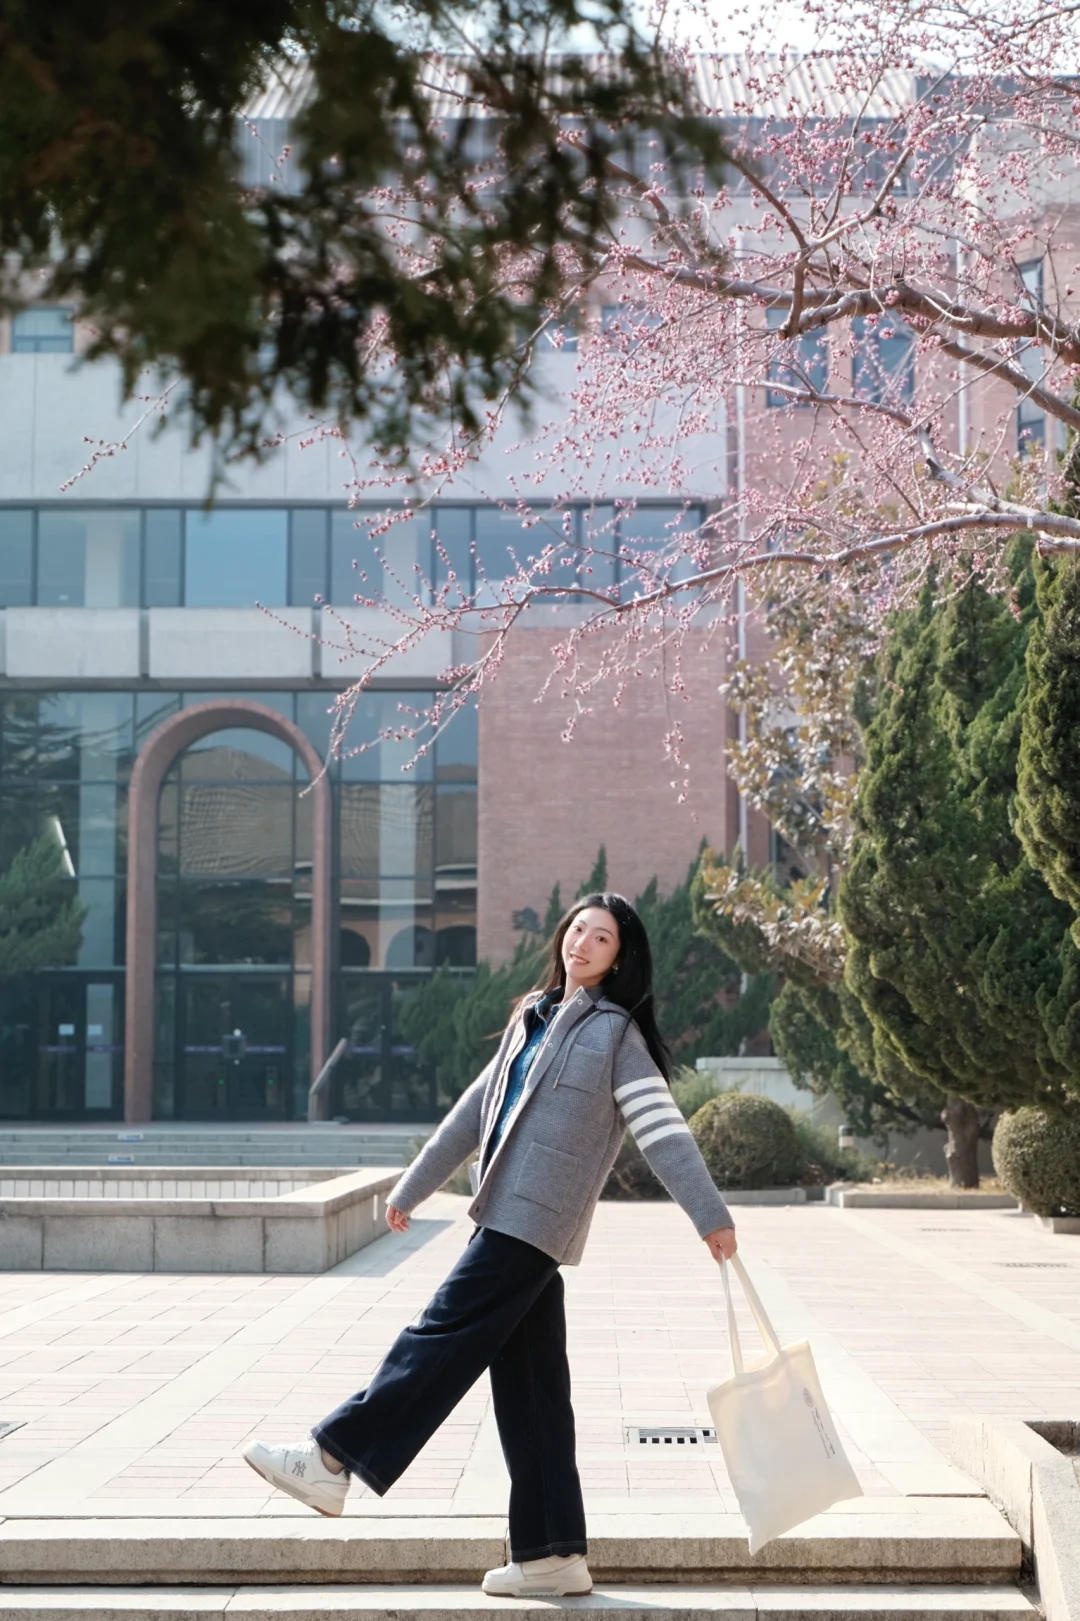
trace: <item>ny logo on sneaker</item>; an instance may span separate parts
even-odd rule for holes
[[[306,1463],[301,1459],[297,1459],[292,1466],[292,1474],[303,1479],[306,1475]]]

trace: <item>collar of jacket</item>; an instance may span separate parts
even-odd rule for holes
[[[495,1105],[492,1110],[480,1155],[483,1180],[502,1153],[526,1102],[539,1085],[570,1030],[597,1006],[619,1011],[618,1006],[605,998],[597,985],[590,988],[580,987],[569,999],[558,1003],[547,1023],[547,1029],[538,1053],[530,1068],[525,1087],[507,1129],[489,1161],[487,1154],[487,1141],[500,1110],[510,1066],[523,1044],[525,1019],[519,1016],[514,1034],[506,1050],[501,1069]],[[527,1005],[534,1006],[541,996],[539,992]]]

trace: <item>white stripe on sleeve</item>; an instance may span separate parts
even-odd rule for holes
[[[675,1103],[668,1103],[650,1110],[636,1119],[630,1122],[630,1128],[635,1138],[640,1142],[642,1132],[650,1129],[662,1121],[683,1119]]]
[[[680,1133],[691,1135],[687,1123],[680,1118],[678,1122],[661,1126],[649,1131],[637,1140],[637,1144],[640,1149],[644,1150],[675,1134]]]
[[[662,1077],[657,1074],[649,1077],[626,1083],[614,1090],[613,1095],[616,1104],[621,1106],[624,1101],[647,1089],[661,1088],[666,1093],[668,1089]]]
[[[674,1106],[673,1100],[667,1088],[655,1088],[623,1104],[620,1111],[628,1122],[635,1116],[662,1103]]]

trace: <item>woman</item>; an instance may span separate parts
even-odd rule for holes
[[[595,1207],[628,1125],[652,1169],[682,1206],[718,1263],[736,1253],[732,1221],[668,1088],[669,1058],[655,1022],[650,948],[643,923],[623,896],[597,892],[575,903],[557,927],[547,980],[515,1010],[495,1057],[459,1101],[391,1192],[386,1219],[395,1232],[407,1230],[410,1213],[479,1148],[470,1215],[477,1226],[463,1255],[417,1322],[403,1329],[369,1385],[314,1427],[311,1439],[290,1446],[251,1442],[243,1456],[267,1481],[327,1515],[341,1514],[352,1474],[383,1496],[486,1368],[490,1370],[494,1409],[510,1477],[510,1564],[484,1576],[483,1591],[506,1596],[566,1595],[590,1592],[584,1511],[577,1469],[560,1266],[579,1262]]]

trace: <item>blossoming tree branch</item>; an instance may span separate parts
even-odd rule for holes
[[[711,184],[689,150],[674,159],[647,140],[606,165],[620,202],[600,253],[567,222],[558,255],[559,289],[545,321],[523,337],[541,394],[551,378],[551,400],[522,431],[510,390],[473,431],[430,442],[406,472],[356,454],[349,493],[358,503],[387,499],[386,515],[359,525],[357,601],[385,606],[377,638],[341,626],[341,645],[369,654],[368,680],[420,638],[439,631],[476,633],[432,717],[437,727],[495,673],[516,624],[552,622],[551,682],[569,701],[569,720],[647,669],[679,694],[689,631],[727,637],[739,595],[796,595],[823,578],[881,611],[910,598],[932,567],[945,583],[975,571],[1005,588],[1002,560],[1011,537],[1029,530],[1041,552],[1080,550],[1080,518],[1067,491],[1070,447],[1080,422],[1077,278],[1079,84],[1065,69],[1076,58],[1076,11],[1023,0],[1005,17],[936,0],[888,1],[838,22],[822,7],[817,36],[798,52],[778,48],[756,16],[718,38],[705,5],[663,15],[673,59],[724,136],[725,183]],[[444,554],[436,580],[394,569],[393,525],[460,491],[501,498],[508,520],[504,553],[475,558],[470,585]],[[686,513],[658,536],[632,521],[635,505],[657,497],[686,501]],[[533,284],[527,250],[505,258],[506,283]],[[584,526],[575,526],[572,504],[592,504]],[[498,194],[499,154],[494,140],[490,186]],[[611,487],[638,492],[605,508]]]

